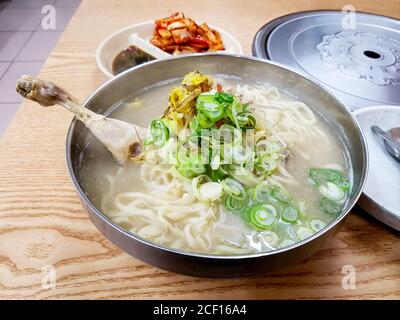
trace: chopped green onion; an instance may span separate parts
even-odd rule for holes
[[[237,129],[240,129],[240,125],[238,119],[237,120],[237,115],[243,108],[239,100],[240,99],[234,98],[230,109],[228,113],[228,116],[230,119],[235,125]]]
[[[243,164],[248,160],[250,160],[251,155],[252,157],[251,151],[248,150],[241,146],[224,146],[223,149],[223,156],[225,164],[226,162],[234,164]]]
[[[227,124],[224,124],[218,129],[218,133],[217,131],[219,141],[223,144],[233,144],[237,145],[242,143],[242,132],[236,128],[232,126]]]
[[[268,155],[264,155],[258,159],[255,165],[256,169],[262,173],[270,174],[277,169],[277,162],[272,157]]]
[[[342,209],[342,204],[331,200],[325,197],[322,197],[320,201],[320,204],[323,210],[329,214],[332,214],[337,215],[341,213]]]
[[[278,243],[279,239],[278,235],[274,232],[269,230],[261,232],[258,234],[258,238],[267,246],[273,249],[275,248],[277,243]]]
[[[250,112],[246,111],[247,112],[242,112],[237,114],[237,120],[239,124],[242,129],[251,129],[255,128],[256,123],[256,119],[254,117]]]
[[[248,188],[246,194],[247,192],[247,196],[250,201],[256,201],[255,190],[257,188],[252,187],[254,188]]]
[[[312,168],[314,169],[309,169],[309,174],[311,179],[315,181],[317,184],[321,184],[327,181],[336,181],[340,179],[341,175],[342,174],[338,171],[333,169],[325,168]]]
[[[311,179],[316,183],[319,185],[323,184],[326,182],[333,182],[344,190],[348,190],[350,187],[350,183],[348,180],[341,171],[333,169],[327,168],[314,168],[309,170],[309,174]]]
[[[208,118],[208,119],[214,123],[219,120],[223,118],[225,114],[226,105],[220,103],[215,99],[214,95],[212,95],[208,93],[201,93],[197,98],[196,104],[196,108],[197,112],[202,114]]]
[[[198,113],[197,116],[197,120],[199,124],[200,127],[205,129],[213,127],[215,122],[210,119],[205,115],[202,113]]]
[[[283,248],[291,245],[295,243],[295,241],[291,239],[284,239],[279,245],[280,248]]]
[[[246,203],[246,202],[230,195],[228,195],[225,200],[225,205],[226,209],[232,212],[237,212],[243,209]]]
[[[206,172],[206,169],[203,163],[203,161],[201,157],[193,155],[192,155],[188,157],[183,161],[178,158],[178,163],[176,166],[176,170],[182,175],[189,178],[196,176],[197,176]]]
[[[311,219],[310,218],[309,225],[313,231],[317,232],[324,228],[326,225],[322,220],[315,218]]]
[[[297,220],[299,216],[298,210],[296,208],[289,206],[287,207],[285,207],[282,212],[282,220],[289,223],[295,223]]]
[[[157,147],[162,147],[166,142],[169,138],[169,130],[168,128],[163,121],[159,120],[154,120],[151,122],[150,129],[150,135],[151,136],[146,139],[145,144],[152,144]]]
[[[231,104],[233,102],[234,98],[232,95],[225,92],[216,92],[214,96],[215,100],[218,102],[222,104],[223,103]]]
[[[202,198],[206,199],[207,200],[215,200],[221,197],[223,191],[221,185],[217,182],[207,182],[201,185],[200,184],[199,192]]]
[[[212,158],[210,162],[210,166],[213,171],[218,170],[218,169],[220,166],[220,154],[218,153],[216,153]]]
[[[247,212],[249,223],[254,227],[261,230],[267,230],[272,228],[275,224],[277,220],[278,213],[274,206],[267,204],[256,204],[248,208]]]
[[[289,236],[289,239],[295,239],[297,238],[295,229],[294,226],[296,225],[291,225],[287,227],[285,231],[286,231],[287,236]],[[298,224],[301,225],[301,224],[302,223]]]
[[[166,118],[161,119],[161,120],[165,125],[169,131],[169,135],[174,134],[172,135],[177,135],[178,133],[178,122],[175,120],[170,119]]]
[[[280,152],[282,147],[281,147],[279,143],[275,141],[272,141],[264,139],[262,140],[258,141],[256,145],[258,150],[264,152],[268,154],[276,154]]]
[[[348,179],[346,177],[342,176],[343,177],[339,180],[335,182],[336,184],[344,190],[346,191],[350,189],[350,183]]]
[[[252,166],[247,164],[248,163],[245,163],[241,164],[233,164],[229,166],[229,172],[231,176],[232,176],[241,183],[246,186],[254,186],[260,183],[264,180],[264,176],[262,175],[256,175],[253,173]]]
[[[254,197],[256,201],[265,202],[271,204],[275,206],[280,206],[280,202],[274,197],[272,196],[271,191],[272,187],[263,183],[261,183],[256,186],[254,190]]]
[[[194,117],[191,122],[190,121],[189,127],[191,131],[193,136],[197,136],[199,135],[201,130],[201,126],[197,117],[198,116],[194,116]]]
[[[200,175],[192,179],[192,189],[197,199],[202,200],[200,201],[204,200],[200,193],[200,186],[204,183],[210,182],[212,180],[206,175]]]
[[[227,173],[221,166],[216,170],[210,170],[209,173],[209,177],[210,177],[212,181],[216,182],[216,181],[224,179],[227,175]]]
[[[314,214],[314,207],[308,202],[304,200],[299,200],[298,203],[298,207],[301,215],[304,216],[309,216]]]
[[[254,190],[254,196],[255,200],[259,201],[263,201],[269,199],[271,194],[271,187],[265,184],[260,184],[256,186]]]
[[[278,200],[283,203],[287,203],[291,201],[291,199],[292,199],[290,195],[286,190],[279,186],[275,185],[272,188],[271,192],[272,196]]]
[[[329,181],[324,183],[319,186],[319,190],[323,196],[333,201],[340,201],[344,199],[345,197],[345,193],[342,188],[335,184],[336,183],[330,182]]]
[[[226,178],[220,182],[223,189],[227,194],[239,200],[244,200],[246,197],[246,192],[242,185],[237,181],[231,178]]]
[[[303,240],[313,235],[315,233],[309,228],[304,226],[300,226],[297,230],[296,234],[299,239],[302,240]]]
[[[177,148],[177,159],[178,163],[182,163],[187,162],[190,156],[190,152],[189,150],[184,144],[180,143],[180,146],[178,143]]]
[[[197,199],[201,201],[214,200],[218,199],[222,194],[222,188],[220,184],[216,182],[212,182],[210,178],[206,175],[199,175],[192,180],[192,188],[195,195]]]

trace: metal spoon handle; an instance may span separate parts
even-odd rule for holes
[[[389,135],[377,125],[373,125],[371,128],[373,131],[374,132],[378,134],[393,148],[399,151],[400,153],[400,144],[396,141]]]

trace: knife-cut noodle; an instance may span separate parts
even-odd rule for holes
[[[177,164],[166,164],[158,148],[150,148],[141,166],[126,165],[119,167],[109,159],[103,159],[99,150],[89,144],[90,157],[85,161],[82,178],[89,196],[105,215],[123,228],[144,239],[168,247],[189,251],[213,254],[246,254],[271,250],[289,245],[308,237],[334,220],[335,215],[322,209],[320,203],[324,189],[310,182],[310,168],[328,168],[317,172],[349,172],[343,144],[338,140],[327,122],[307,105],[281,93],[277,88],[250,83],[244,85],[233,79],[217,78],[216,82],[221,84],[225,92],[240,98],[243,104],[248,104],[249,112],[254,115],[257,126],[257,133],[268,138],[256,143],[270,147],[279,146],[280,150],[275,158],[276,166],[268,174],[248,176],[239,174],[243,166],[237,166],[228,176],[244,187],[247,193],[246,198],[253,201],[250,208],[240,211],[228,210],[226,203],[230,189],[220,179],[214,180],[222,185],[224,195],[217,199],[201,201],[193,182],[195,178],[184,176],[177,168]],[[116,117],[137,123],[147,123],[163,113],[162,103],[170,86],[166,85],[147,90],[134,96],[135,101],[140,100],[143,107],[152,106],[147,112],[131,111],[129,102],[125,102],[114,113]],[[273,203],[257,198],[263,185],[269,187],[279,209],[278,215],[273,225],[266,224],[267,216],[262,213],[266,227],[254,226],[243,216],[252,214],[251,208],[259,210]],[[216,185],[212,183],[201,192],[212,193]],[[275,194],[276,190],[286,190],[283,194]],[[232,197],[233,204],[240,198]],[[101,175],[94,179],[92,175]],[[277,145],[269,144],[271,140]]]

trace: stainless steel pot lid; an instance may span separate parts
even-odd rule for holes
[[[363,108],[356,111],[354,113],[365,135],[368,147],[369,171],[367,181],[363,191],[363,195],[359,201],[359,205],[369,213],[386,224],[400,231],[400,163],[391,157],[385,149],[382,139],[373,133],[371,129],[371,125],[378,125],[384,130],[388,130],[394,127],[400,127],[400,108],[397,106],[373,106],[371,107]]]
[[[354,13],[353,18],[346,16],[340,11],[311,11],[292,14],[274,20],[267,24],[258,31],[253,42],[253,55],[266,58],[285,64],[311,76],[325,85],[334,93],[343,100],[350,109],[354,110],[364,106],[380,104],[400,104],[400,20],[364,13]],[[344,19],[354,19],[352,23],[344,24]]]

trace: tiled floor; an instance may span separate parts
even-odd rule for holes
[[[17,110],[20,104],[22,99],[15,91],[15,84],[17,79],[23,74],[27,74],[36,75],[39,71],[80,3],[81,0],[0,0],[0,137],[4,132]],[[47,15],[42,13],[42,8],[47,5],[52,5],[55,9],[55,28],[51,30],[44,30],[42,26],[42,21]]]

